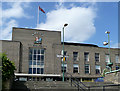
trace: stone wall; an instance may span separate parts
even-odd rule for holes
[[[115,84],[120,84],[120,72],[116,72],[118,73],[113,73],[107,74],[105,75],[104,80],[106,82],[113,82]]]

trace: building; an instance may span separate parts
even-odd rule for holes
[[[16,68],[15,75],[17,79],[22,80],[61,80],[62,78],[63,67],[61,55],[62,47],[61,36],[61,32],[59,31],[54,31],[42,30],[23,28],[15,28],[14,26],[12,33],[12,40],[10,41],[5,40],[1,40],[2,44],[2,52],[6,53],[9,59],[13,61],[15,64]],[[96,45],[91,44],[71,43],[65,42],[64,50],[64,55],[69,56],[65,58],[64,65],[64,72],[68,72],[68,73],[72,74],[72,76],[77,78],[82,81],[92,81],[97,78],[101,76],[102,75],[100,75],[105,68],[108,61],[109,61],[109,57],[108,48],[99,47]],[[119,69],[120,65],[120,59],[119,55],[118,50],[117,48],[111,48],[111,60],[113,63],[113,68],[111,69]]]

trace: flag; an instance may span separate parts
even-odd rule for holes
[[[39,5],[39,10],[43,12],[44,14],[45,12],[42,8],[41,9]]]

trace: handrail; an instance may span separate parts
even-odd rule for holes
[[[81,86],[79,85],[81,84],[90,91],[90,88],[99,87],[103,87],[103,91],[105,91],[105,87],[114,86],[120,86],[120,84],[112,84],[106,85],[94,86],[87,86],[83,83],[81,82],[70,74],[71,73],[65,73],[69,75],[70,75],[71,83],[71,87],[73,83],[74,86],[73,81],[76,85],[75,86],[77,85],[78,91],[79,91],[79,87],[80,88],[84,91],[86,90]],[[72,79],[73,77],[75,80],[75,81]]]
[[[84,91],[85,91],[83,87],[79,85],[81,84],[78,83],[81,83],[85,88],[89,89],[89,87],[84,84],[74,77],[69,73],[66,72],[66,74],[70,75],[71,83],[71,87],[73,83],[72,83],[73,81],[78,87],[78,91],[79,91],[79,87],[80,88]],[[75,81],[72,79],[73,77],[75,80]],[[76,84],[75,82],[76,80],[77,82]]]

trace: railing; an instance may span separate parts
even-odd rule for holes
[[[111,87],[115,86],[120,86],[120,84],[111,84],[107,85],[93,86],[87,86],[76,78],[71,75],[70,73],[66,73],[65,75],[67,76],[67,75],[71,76],[69,77],[71,82],[70,82],[72,87],[73,84],[76,88],[77,86],[78,91],[80,91],[80,89],[83,91],[87,91],[85,90],[90,91],[90,90],[93,91],[90,89],[99,88],[97,87],[103,88],[100,90],[105,91],[106,88],[104,87]],[[120,87],[118,89],[118,91],[119,91]],[[74,79],[76,80],[73,80]],[[82,86],[81,87],[81,85],[82,85]]]

